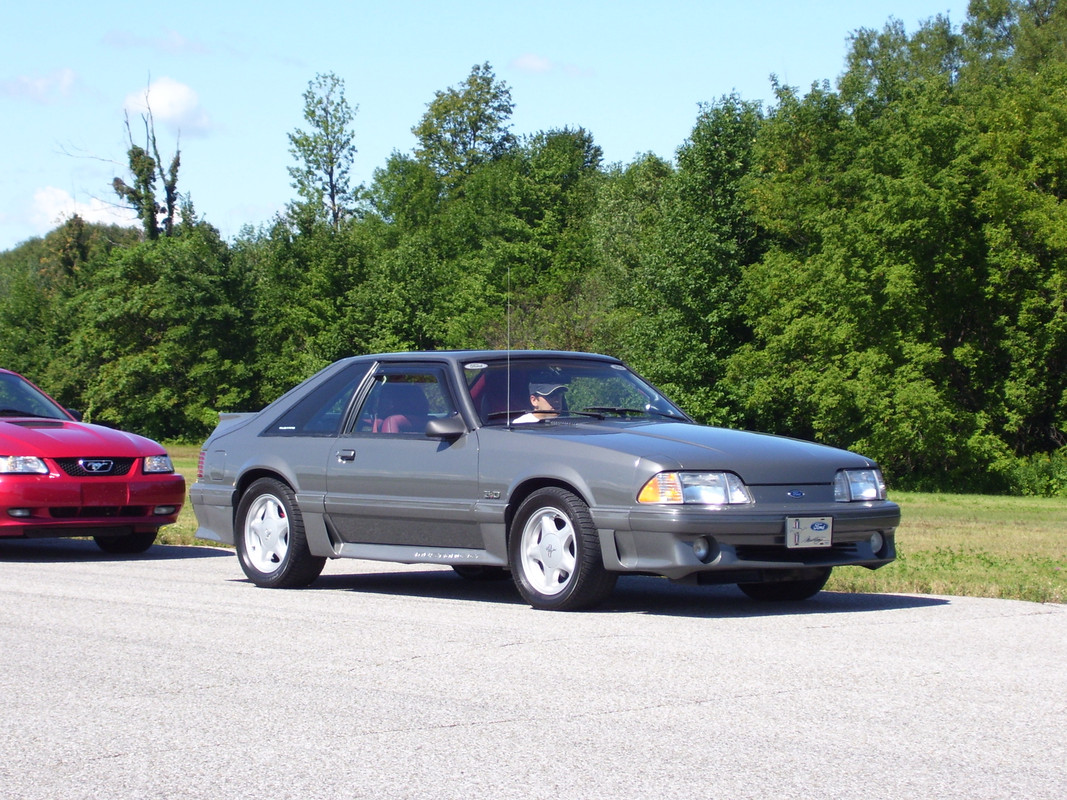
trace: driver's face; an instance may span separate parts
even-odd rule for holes
[[[558,411],[560,407],[560,398],[563,392],[556,392],[550,395],[545,396],[533,393],[530,397],[531,405],[534,411],[543,412],[549,412]]]

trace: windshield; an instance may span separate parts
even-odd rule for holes
[[[68,420],[67,414],[46,395],[20,376],[12,373],[0,372],[0,417],[35,417]]]
[[[465,365],[466,384],[483,425],[523,424],[555,419],[666,418],[689,421],[687,416],[649,384],[621,364],[577,359],[519,359],[510,362],[472,363]]]

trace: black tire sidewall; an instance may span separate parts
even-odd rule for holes
[[[236,517],[235,545],[241,566],[247,577],[258,586],[270,588],[293,588],[309,584],[321,571],[326,559],[313,557],[308,552],[302,516],[291,488],[280,481],[270,478],[261,478],[253,483],[242,496],[238,505]],[[286,553],[278,569],[270,573],[265,573],[255,567],[249,558],[246,547],[246,523],[249,510],[256,500],[265,496],[272,496],[278,500],[285,512],[289,529],[289,540]]]
[[[522,597],[535,608],[546,610],[579,610],[597,605],[609,595],[614,585],[616,576],[604,569],[598,536],[586,503],[573,492],[557,487],[547,487],[534,492],[521,503],[510,526],[508,546],[513,579]],[[567,517],[576,534],[575,572],[566,588],[558,594],[547,596],[532,586],[524,573],[522,558],[522,542],[523,532],[531,516],[537,511],[549,507],[556,509]]]

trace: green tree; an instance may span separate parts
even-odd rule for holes
[[[76,393],[88,418],[163,439],[200,439],[216,425],[218,411],[243,408],[248,398],[247,343],[242,311],[232,301],[242,293],[232,272],[226,246],[211,227],[200,224],[177,235],[112,251],[88,266],[93,273],[83,292],[65,304],[72,329],[63,397]]]
[[[582,292],[589,310],[589,317],[594,320],[588,343],[590,349],[620,356],[657,382],[662,376],[656,371],[657,359],[650,355],[648,334],[655,332],[656,322],[650,318],[657,311],[646,304],[645,281],[654,278],[668,185],[674,174],[672,165],[654,154],[646,154],[625,167],[613,166],[599,184],[590,222],[590,237],[595,257],[583,283]]]
[[[374,171],[374,179],[368,193],[370,203],[376,214],[396,232],[410,231],[430,225],[445,194],[442,181],[429,165],[410,156],[394,152],[389,158],[385,166]]]
[[[298,203],[263,232],[247,231],[234,244],[235,269],[248,281],[250,316],[248,321],[256,334],[252,357],[257,375],[255,402],[260,404],[271,401],[291,386],[337,358],[349,354],[358,344],[341,328],[342,310],[346,296],[352,287],[363,280],[364,262],[357,228],[337,232],[314,207]]]
[[[745,308],[756,337],[730,360],[730,381],[752,424],[859,449],[878,459],[904,485],[973,489],[1006,489],[1017,457],[1062,444],[1064,341],[1061,191],[1065,110],[1061,57],[1036,68],[1012,46],[990,47],[990,42],[1016,42],[1020,31],[991,14],[995,27],[978,36],[973,15],[965,37],[957,36],[943,19],[934,19],[909,38],[892,22],[880,35],[860,32],[839,94],[817,86],[802,98],[785,89],[757,140],[757,160],[748,185],[757,221],[774,236],[766,256],[744,274]]]
[[[420,123],[412,129],[419,143],[414,154],[421,161],[427,164],[451,187],[455,186],[478,165],[501,157],[513,148],[517,142],[510,131],[509,121],[514,107],[509,86],[504,82],[497,80],[489,62],[474,66],[463,84],[436,93]]]
[[[0,327],[5,333],[0,339],[0,364],[30,377],[58,397],[65,383],[58,380],[65,374],[69,339],[72,333],[65,306],[83,291],[91,262],[116,248],[136,243],[140,237],[135,229],[112,225],[88,224],[76,214],[45,236],[29,240],[13,250],[0,254]],[[64,399],[71,405],[81,404],[75,393]]]
[[[975,63],[1001,65],[1009,62],[1031,71],[1038,69],[1050,60],[1061,60],[1063,48],[1067,45],[1067,10],[1056,0],[971,0],[968,9],[968,19],[963,29]]]
[[[734,95],[703,106],[693,131],[677,152],[678,168],[665,188],[662,219],[655,236],[656,257],[646,263],[650,268],[635,285],[648,329],[643,331],[647,356],[655,362],[649,374],[700,419],[721,424],[737,421],[724,380],[724,362],[750,336],[742,312],[741,276],[746,268],[760,258],[764,247],[762,235],[746,203],[742,183],[751,169],[754,143],[762,123],[760,104],[746,102]]]
[[[966,230],[973,222],[958,193],[968,176],[956,160],[961,128],[946,76],[936,70],[929,80],[890,87],[886,75],[902,74],[894,65],[863,65],[867,90],[852,86],[848,99],[817,85],[802,99],[789,89],[778,89],[778,103],[760,133],[749,190],[758,222],[774,236],[765,257],[744,272],[745,309],[756,338],[730,359],[730,381],[751,425],[859,449],[878,459],[897,478],[956,471],[957,479],[976,464],[966,442],[977,432],[977,420],[954,404],[949,386],[955,366],[943,345],[965,333],[962,309],[974,310],[976,284]],[[908,49],[889,46],[880,51],[892,60]]]
[[[154,119],[150,108],[142,118],[145,128],[145,143],[143,147],[134,143],[128,115],[125,120],[129,147],[127,154],[133,185],[129,185],[117,176],[113,181],[113,190],[138,215],[146,238],[154,240],[161,234],[168,236],[172,235],[179,208],[179,195],[177,189],[178,172],[180,165],[180,149],[176,151],[168,167],[164,168],[154,127]],[[163,183],[163,202],[157,201],[156,186],[157,179]]]
[[[336,230],[355,213],[359,190],[351,185],[351,170],[356,151],[351,125],[358,107],[352,108],[345,98],[343,81],[333,73],[318,74],[309,84],[304,94],[304,118],[310,130],[298,129],[289,134],[290,154],[297,160],[297,165],[288,169],[295,188],[308,207],[322,209],[331,226]]]
[[[990,428],[1017,456],[1049,451],[1067,445],[1067,209],[1063,201],[1067,188],[1067,45],[1061,39],[1058,47],[1041,46],[1044,58],[1037,63],[1024,52],[991,74],[988,67],[968,73],[961,88],[969,118],[968,156],[981,178],[974,201],[985,249],[986,274],[983,289],[989,308],[993,358],[988,375],[996,376],[986,397]]]
[[[509,340],[516,346],[577,346],[586,321],[576,295],[592,258],[588,223],[595,197],[601,153],[588,133],[579,129],[536,133],[504,155],[471,167],[459,192],[443,193],[426,163],[393,156],[389,171],[379,171],[372,194],[379,209],[388,210],[393,230],[371,283],[386,275],[388,285],[375,288],[376,297],[391,297],[405,312],[378,325],[378,330],[393,330],[397,341],[440,347],[506,346]],[[367,303],[351,302],[349,307],[361,307]]]

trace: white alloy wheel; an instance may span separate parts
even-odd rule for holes
[[[575,575],[576,561],[576,532],[569,518],[559,508],[547,506],[538,509],[529,517],[522,531],[520,554],[522,571],[533,589],[546,596],[554,596],[565,590]]]
[[[252,566],[260,572],[266,575],[272,574],[283,566],[290,545],[290,527],[287,512],[281,500],[272,494],[262,494],[257,497],[251,505],[245,518],[243,534],[246,554]]]
[[[296,588],[309,585],[320,574],[326,561],[325,557],[312,555],[307,540],[302,516],[293,491],[288,485],[272,478],[261,478],[253,483],[242,496],[236,513],[237,527],[236,547],[240,564],[246,575],[257,586],[275,588]]]
[[[535,608],[547,610],[574,610],[593,607],[606,599],[614,586],[617,575],[604,569],[599,539],[588,505],[576,494],[561,487],[546,487],[535,491],[520,504],[512,521],[508,546],[512,577],[521,595]]]

